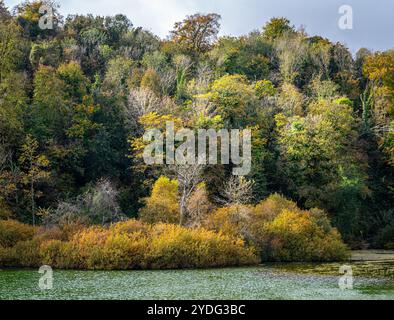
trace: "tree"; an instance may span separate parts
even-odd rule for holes
[[[5,77],[15,70],[23,56],[23,50],[22,52],[24,41],[22,35],[21,30],[16,23],[12,20],[0,20],[0,84],[2,83]]]
[[[297,115],[302,116],[304,113],[304,101],[305,99],[302,93],[293,85],[288,83],[284,83],[281,88],[281,90],[277,102],[280,109],[282,113],[289,116],[293,116]]]
[[[301,34],[287,34],[280,38],[275,42],[275,46],[280,64],[279,68],[282,77],[284,81],[289,83],[293,85],[297,79],[297,82],[302,82],[303,75],[302,72],[305,65],[308,59],[308,46],[303,35]]]
[[[259,33],[251,33],[250,35],[237,38],[235,37],[222,37],[219,39],[210,53],[210,57],[215,61],[217,71],[221,74],[238,74],[246,76],[251,81],[267,78],[269,76],[270,70],[273,64],[273,51],[272,44],[261,36]]]
[[[138,123],[139,119],[143,116],[154,112],[159,113],[165,106],[164,101],[157,96],[153,91],[148,88],[137,88],[130,91],[129,97],[124,109],[124,115],[126,123],[130,131],[134,130],[138,131],[139,126]]]
[[[188,221],[188,225],[192,227],[201,227],[204,221],[208,216],[215,208],[215,207],[210,200],[206,187],[205,183],[201,183],[197,188],[189,199],[187,209],[189,217]]]
[[[113,184],[109,179],[102,178],[87,192],[86,192],[83,198],[84,208],[87,212],[88,216],[93,223],[100,223],[103,225],[115,223],[125,219],[121,212],[117,199],[119,194],[118,191]]]
[[[109,60],[105,76],[102,85],[102,92],[105,96],[109,97],[113,97],[121,103],[126,101],[128,92],[128,85],[130,81],[132,71],[133,61],[129,59],[119,56]]]
[[[179,204],[180,214],[179,224],[182,226],[186,223],[189,216],[188,207],[188,203],[190,198],[193,194],[202,180],[203,165],[196,164],[194,165],[175,165],[174,170],[178,179]]]
[[[341,94],[345,95],[352,99],[358,99],[360,94],[358,80],[355,78],[356,74],[356,70],[354,61],[351,53],[343,44],[337,43],[331,47],[330,53],[331,57],[330,66],[330,71],[331,79],[339,85],[339,89]]]
[[[60,227],[69,226],[74,224],[97,225],[102,225],[102,226],[115,223],[124,220],[125,216],[121,212],[118,201],[119,192],[111,181],[106,178],[100,178],[94,185],[89,187],[85,193],[75,198],[68,201],[61,201],[57,206],[55,210],[51,210],[43,218],[44,223],[47,227],[62,226]]]
[[[60,42],[56,40],[50,41],[45,41],[38,43],[34,43],[31,49],[29,58],[30,62],[34,69],[38,69],[39,65],[43,65],[50,66],[56,68],[60,65],[62,58],[62,53],[63,55],[62,48]]]
[[[202,95],[201,97],[206,97],[212,104],[213,108],[213,112],[219,114],[227,125],[231,127],[238,128],[244,124],[253,122],[253,120],[257,98],[254,90],[252,86],[248,84],[246,78],[240,75],[226,75],[213,82],[211,89],[206,95]]]
[[[238,205],[249,204],[253,196],[253,189],[254,183],[253,181],[249,181],[244,177],[238,177],[232,176],[225,184],[222,193],[223,198],[218,200],[228,206],[233,205]]]
[[[263,99],[267,97],[272,97],[276,95],[277,91],[275,87],[271,81],[267,80],[260,80],[255,83],[254,87],[256,95],[259,99]]]
[[[367,57],[366,60],[363,71],[365,76],[372,82],[374,93],[375,102],[374,109],[374,116],[376,124],[383,124],[388,122],[394,118],[394,105],[393,107],[394,99],[394,49],[386,52],[373,55]]]
[[[109,43],[110,45],[119,46],[120,39],[131,29],[133,25],[131,21],[125,15],[121,14],[118,14],[112,17],[107,16],[104,20],[104,27],[108,35],[109,39]]]
[[[28,97],[27,89],[28,85],[28,79],[25,74],[18,72],[12,72],[7,75],[0,84],[0,143],[3,143],[9,147],[17,145],[23,136],[24,118]]]
[[[309,106],[309,113],[304,117],[298,116],[287,118],[282,115],[276,115],[280,156],[278,167],[284,176],[284,188],[292,197],[296,198],[308,208],[318,207],[323,208],[334,215],[335,223],[347,236],[356,230],[357,226],[362,198],[367,196],[369,191],[366,185],[365,163],[360,160],[361,156],[357,146],[358,135],[357,130],[357,123],[353,116],[352,106],[339,104],[334,101],[321,100],[313,103]]]
[[[20,165],[24,168],[23,177],[23,183],[29,187],[27,192],[29,196],[30,200],[32,217],[32,222],[35,226],[36,206],[36,197],[41,195],[36,192],[36,184],[39,182],[46,181],[50,177],[50,173],[48,170],[49,162],[45,155],[38,153],[38,142],[35,138],[27,134],[25,143],[22,146],[21,155],[19,159]]]
[[[150,90],[159,96],[163,93],[161,84],[161,80],[159,75],[156,71],[152,69],[148,69],[144,74],[141,81],[141,88],[145,88]]]
[[[0,219],[10,216],[11,211],[8,205],[6,200],[9,194],[15,190],[16,186],[12,184],[9,178],[9,173],[7,169],[9,162],[11,159],[11,153],[7,150],[5,145],[0,142],[0,187],[1,185],[0,194]]]
[[[212,14],[205,15],[197,14],[189,16],[181,22],[175,23],[174,29],[171,33],[171,39],[182,47],[187,52],[197,54],[205,53],[210,49],[213,42],[216,38],[219,31],[220,25],[219,21],[221,18],[219,14],[210,13]]]
[[[0,22],[4,22],[2,21],[7,20],[11,17],[10,13],[5,5],[3,0],[0,0]]]
[[[29,110],[30,115],[28,124],[33,133],[42,141],[52,139],[58,140],[63,138],[65,129],[69,125],[72,108],[72,104],[66,91],[67,85],[59,76],[59,75],[54,68],[41,65],[36,72],[33,82],[34,86],[34,90],[33,103]]]
[[[159,49],[160,45],[160,39],[155,35],[149,31],[144,30],[140,27],[134,28],[125,33],[119,41],[119,52],[124,56],[135,61],[140,61],[145,54],[153,52]]]
[[[277,18],[272,18],[263,28],[263,37],[264,37],[269,40],[275,40],[285,35],[286,34],[290,34],[295,33],[295,31],[294,27],[290,25],[290,21],[287,18],[281,17]]]
[[[389,163],[394,163],[394,153],[393,134],[394,112],[394,50],[390,50],[386,52],[368,56],[364,65],[363,71],[365,76],[369,79],[372,91],[373,103],[371,110],[372,119],[374,123],[374,131],[379,138],[381,146],[387,155]]]
[[[26,1],[16,7],[17,19],[19,25],[23,28],[24,32],[30,40],[42,39],[46,39],[54,37],[57,33],[62,22],[63,17],[59,14],[58,10],[59,6],[55,1],[51,0],[37,0],[30,2],[31,1]],[[50,29],[41,29],[39,22],[43,15],[40,11],[40,9],[43,5],[52,9],[52,19],[53,27]]]

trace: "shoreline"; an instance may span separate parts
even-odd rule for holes
[[[354,251],[351,251],[351,256],[350,261],[353,262],[394,262],[394,251],[392,250],[358,250]]]
[[[231,269],[237,269],[261,267],[289,266],[304,265],[328,265],[344,263],[387,263],[394,262],[394,250],[356,250],[351,252],[351,257],[345,261],[328,261],[324,262],[320,261],[300,261],[278,262],[268,261],[259,263],[255,265],[210,267],[206,268],[178,268],[148,269],[150,268],[142,269],[77,269],[70,269],[54,268],[54,270],[79,271],[93,272],[98,271],[103,271],[107,272],[112,271],[186,271],[197,270],[195,271],[206,270]],[[37,268],[27,267],[0,267],[0,272],[3,271],[34,270]]]

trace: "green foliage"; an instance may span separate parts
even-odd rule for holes
[[[19,60],[23,59],[23,45],[24,39],[23,39],[21,30],[15,22],[11,20],[6,20],[4,21],[0,21],[0,83],[2,82],[4,77],[12,71],[21,61]]]
[[[267,80],[260,80],[255,83],[255,88],[256,94],[258,98],[270,97],[275,96],[275,95],[277,92],[276,88],[274,86],[271,81]]]
[[[253,109],[256,99],[253,88],[248,83],[245,77],[238,75],[227,75],[215,81],[212,85],[211,91],[204,96],[209,99],[215,107],[216,111],[222,118],[227,125],[234,127],[247,123],[253,116]]]
[[[39,65],[43,65],[50,66],[55,68],[58,67],[62,59],[62,54],[63,54],[61,45],[58,41],[54,40],[55,41],[44,41],[40,43],[34,43],[32,46],[29,57],[30,62],[32,66],[36,69]]]
[[[215,62],[218,73],[223,74],[240,74],[246,76],[249,80],[264,79],[269,75],[271,65],[272,51],[272,45],[267,42],[260,34],[252,33],[250,35],[239,38],[229,37],[224,37],[219,39],[218,42],[210,54],[212,58]]]
[[[286,169],[285,180],[289,190],[296,193],[299,199],[302,199],[308,208],[318,207],[338,213],[337,222],[342,232],[351,233],[357,220],[356,214],[360,208],[360,201],[368,191],[365,184],[365,174],[361,165],[357,166],[358,152],[356,148],[357,133],[355,129],[355,121],[351,107],[321,100],[309,106],[309,113],[305,118],[301,117],[286,118],[282,116],[277,116],[277,123],[279,134],[279,143],[281,150],[281,166]],[[346,212],[350,215],[340,216]]]
[[[32,219],[33,226],[35,225],[36,211],[36,198],[41,196],[41,194],[36,192],[36,184],[44,181],[49,179],[50,175],[48,168],[50,163],[49,162],[45,155],[39,153],[38,147],[39,149],[38,141],[30,135],[27,135],[25,143],[22,146],[21,154],[19,160],[22,170],[21,182],[26,188],[25,192],[27,193],[30,200]]]
[[[290,26],[290,21],[286,18],[282,17],[278,17],[280,18],[272,18],[263,28],[263,36],[268,39],[270,40],[274,40],[281,37],[286,34],[295,32],[294,27]]]
[[[380,230],[375,239],[374,246],[379,248],[383,248],[389,250],[393,250],[394,248],[394,224],[393,222]]]
[[[38,0],[33,1],[26,1],[16,6],[17,20],[18,23],[23,29],[28,38],[32,40],[45,39],[55,36],[57,34],[59,25],[62,20],[62,18],[57,10],[58,6],[54,1],[50,0]],[[39,21],[42,16],[39,9],[44,5],[52,8],[53,18],[53,28],[44,30],[39,27]]]

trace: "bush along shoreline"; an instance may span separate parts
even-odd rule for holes
[[[105,226],[90,226],[74,221],[68,224],[63,222],[58,225],[49,227],[35,227],[12,220],[0,220],[0,267],[38,267],[45,264],[60,269],[91,270],[123,270],[201,268],[248,266],[270,261],[279,262],[312,262],[339,261],[348,258],[349,252],[337,230],[332,227],[326,215],[320,210],[303,211],[293,203],[278,195],[274,195],[255,206],[232,205],[214,210],[202,219],[200,227],[185,227],[160,221],[149,223],[139,220],[128,220]],[[162,220],[163,210],[160,214]]]

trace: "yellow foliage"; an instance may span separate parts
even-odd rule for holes
[[[271,223],[266,225],[265,231],[269,236],[271,240],[276,246],[271,245],[267,243],[268,247],[264,248],[268,259],[276,261],[289,261],[293,262],[300,261],[329,261],[347,258],[347,248],[343,243],[337,230],[332,228],[327,231],[317,224],[313,217],[312,213],[304,211],[296,212],[287,210],[283,210],[281,214]]]
[[[180,218],[180,211],[178,199],[178,182],[175,180],[171,180],[166,177],[160,177],[155,183],[150,197],[145,199],[146,206],[140,210],[140,217],[142,221],[150,223],[156,223],[160,222],[171,223],[178,223]]]
[[[203,229],[187,229],[179,226],[159,224],[154,226],[152,230],[153,235],[150,244],[150,249],[145,261],[149,267],[153,269],[173,268],[214,267],[237,265],[249,265],[257,263],[257,259],[252,248],[245,248],[243,240],[230,237],[221,233],[217,233]]]
[[[166,224],[148,225],[138,221],[132,220],[119,223],[108,228],[100,227],[87,228],[75,234],[70,241],[62,241],[54,239],[21,241],[11,248],[0,248],[0,265],[16,267],[35,267],[46,264],[56,268],[69,269],[112,270],[147,269],[195,268],[228,266],[252,265],[258,262],[253,248],[246,248],[243,240],[203,229],[189,229],[174,225]]]
[[[14,220],[0,220],[0,247],[11,247],[15,245],[19,242],[24,241],[31,240],[36,232],[37,232],[37,228],[31,226],[26,224],[24,224]]]
[[[235,236],[241,236],[260,253],[262,260],[275,261],[332,261],[345,259],[348,253],[347,248],[344,244],[338,231],[332,227],[328,218],[322,211],[315,209],[304,211],[298,208],[296,204],[278,195],[273,195],[254,207],[242,206],[233,206],[219,209],[207,218],[204,225],[209,229]]]

